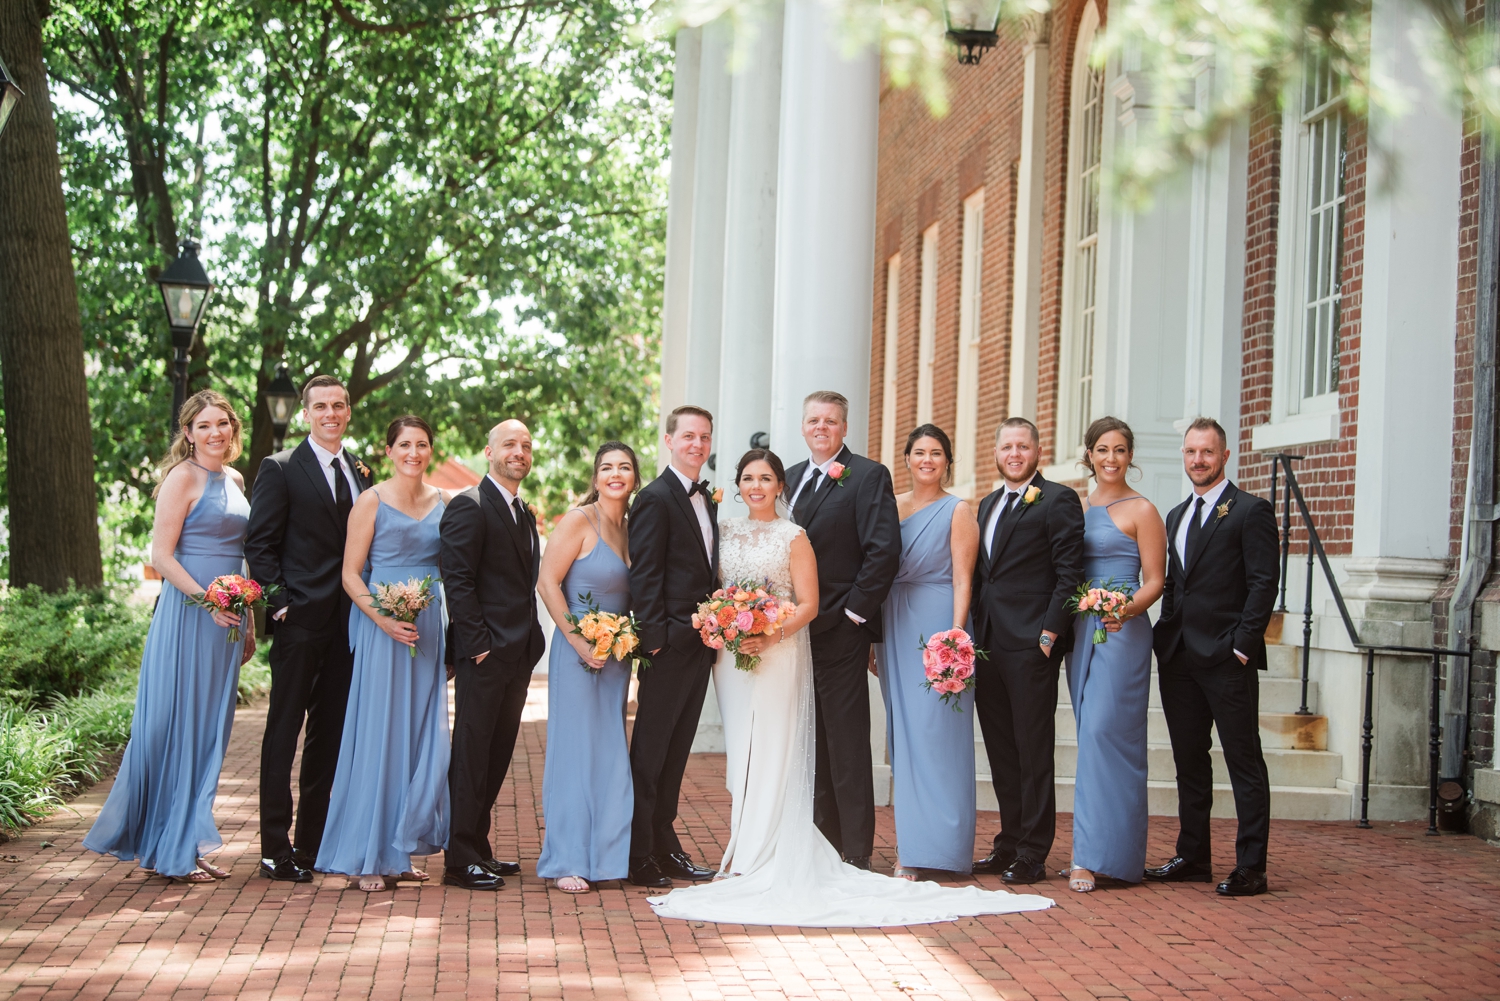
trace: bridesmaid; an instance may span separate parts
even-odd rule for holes
[[[919,868],[966,874],[972,867],[976,804],[972,693],[962,695],[959,712],[923,687],[922,640],[950,627],[968,630],[971,581],[979,544],[978,522],[970,506],[943,488],[952,478],[953,455],[949,435],[934,424],[923,424],[910,433],[905,448],[905,460],[913,480],[913,489],[897,496],[902,542],[900,569],[884,606],[884,640],[878,651],[878,673],[887,714],[887,744],[892,765],[898,856],[897,877],[915,879]]]
[[[639,485],[637,458],[629,445],[609,440],[596,451],[591,490],[579,507],[568,511],[551,534],[540,566],[538,592],[557,628],[551,647],[548,671],[548,722],[543,787],[544,839],[536,873],[569,894],[587,892],[595,882],[627,878],[634,798],[625,729],[625,708],[632,668],[625,662],[593,657],[591,645],[569,629],[565,614],[582,615],[587,605],[579,598],[587,593],[602,612],[625,613],[630,606],[626,517],[630,498]]]
[[[188,605],[184,596],[199,594],[219,575],[243,573],[243,544],[250,511],[239,472],[227,467],[241,452],[241,423],[226,398],[209,389],[192,395],[179,411],[180,431],[162,465],[153,529],[151,564],[164,581],[144,646],[132,730],[117,777],[101,813],[82,844],[90,850],[134,861],[175,881],[202,883],[228,878],[229,873],[206,862],[201,855],[223,845],[212,815],[222,761],[232,728],[239,668],[255,651],[254,629],[240,615]],[[228,643],[226,629],[239,626],[245,639]]]
[[[445,846],[449,829],[448,771],[449,755],[447,688],[444,664],[445,614],[440,584],[439,525],[449,494],[422,481],[433,455],[432,430],[423,418],[406,415],[388,425],[386,454],[393,464],[394,476],[359,495],[350,514],[343,568],[343,586],[352,599],[349,633],[354,665],[326,827],[314,868],[355,877],[350,884],[366,892],[383,890],[396,880],[427,880],[429,874],[411,867],[411,855],[431,855]],[[432,577],[437,597],[412,624],[375,612],[369,585]]]
[[[1125,622],[1107,621],[1108,641],[1095,646],[1091,638],[1098,621],[1095,617],[1078,617],[1072,650],[1067,659],[1067,678],[1077,726],[1077,754],[1073,822],[1073,857],[1068,875],[1070,890],[1092,892],[1098,875],[1136,884],[1143,877],[1148,821],[1147,782],[1147,722],[1152,654],[1152,627],[1145,613],[1163,594],[1167,546],[1164,524],[1154,504],[1128,486],[1125,475],[1133,466],[1133,432],[1118,418],[1106,417],[1094,421],[1086,431],[1084,465],[1097,482],[1085,512],[1085,577],[1093,587],[1112,580],[1137,587],[1125,611]]]

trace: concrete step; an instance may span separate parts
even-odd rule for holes
[[[1271,789],[1271,818],[1284,820],[1347,821],[1354,816],[1354,799],[1350,792],[1337,789],[1273,785]],[[1148,812],[1154,816],[1177,816],[1177,795],[1175,783],[1152,781],[1148,785]],[[1231,785],[1215,783],[1212,817],[1233,819],[1236,815]],[[1057,811],[1068,813],[1073,811],[1074,785],[1071,777],[1056,782]],[[988,811],[998,810],[993,789],[986,777],[977,782],[978,809]]]
[[[1321,715],[1299,716],[1291,712],[1275,712],[1261,711],[1260,716],[1260,732],[1263,749],[1327,750],[1327,719]],[[1170,745],[1170,737],[1163,710],[1153,707],[1148,710],[1148,723],[1147,738],[1149,744]],[[1070,704],[1064,702],[1057,707],[1055,716],[1056,736],[1057,741],[1077,741],[1076,725]],[[1213,736],[1213,745],[1218,747],[1217,732]],[[978,732],[976,727],[976,745],[978,742]]]
[[[1279,677],[1262,674],[1258,679],[1259,708],[1264,712],[1294,712],[1301,706],[1301,689],[1300,674],[1293,677]],[[1160,709],[1161,701],[1158,673],[1153,669],[1150,679],[1148,703],[1152,709]],[[1067,684],[1066,672],[1059,672],[1058,704],[1071,705],[1071,697]],[[1308,705],[1312,711],[1317,712],[1319,707],[1319,687],[1317,681],[1310,681],[1308,691]]]
[[[1300,679],[1301,673],[1301,646],[1272,644],[1267,646],[1267,670],[1262,675],[1262,679],[1275,678]]]
[[[1266,747],[1263,752],[1272,785],[1323,788],[1335,788],[1342,771],[1342,754],[1324,751],[1308,751]],[[1176,772],[1171,747],[1167,745],[1148,745],[1148,778],[1153,781],[1175,782]],[[1058,741],[1055,750],[1055,774],[1060,779],[1076,776],[1077,744],[1071,741]],[[1211,750],[1215,783],[1229,783],[1229,777],[1221,750],[1216,747]]]

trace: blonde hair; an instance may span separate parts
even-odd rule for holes
[[[804,398],[802,411],[804,415],[808,406],[815,403],[830,404],[839,407],[842,415],[841,420],[846,424],[848,420],[849,406],[849,400],[843,395],[834,391],[823,390],[810,393]]]
[[[170,472],[179,465],[192,459],[194,452],[194,446],[188,433],[193,422],[202,411],[210,407],[218,408],[226,413],[232,425],[232,437],[225,458],[225,464],[233,462],[241,454],[242,446],[241,436],[242,424],[231,404],[224,395],[214,390],[202,390],[189,397],[184,403],[178,414],[178,429],[168,453],[159,466],[159,480],[151,496],[156,497]]]

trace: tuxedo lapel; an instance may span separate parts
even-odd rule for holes
[[[1175,560],[1179,575],[1185,575],[1185,562],[1183,556],[1177,549],[1176,538],[1179,527],[1189,505],[1189,501],[1184,501],[1169,512],[1166,525],[1169,548],[1169,560]]]
[[[789,509],[791,505],[796,485],[800,483],[811,460],[804,460],[793,465],[787,472],[787,476],[783,489],[783,498]]]
[[[1003,523],[999,526],[994,543],[993,562],[997,563],[1017,526],[1033,507],[1041,503],[1042,499],[1039,494],[1035,502],[1028,504],[1024,502],[1025,490],[1016,502],[1016,506],[1009,515],[1004,517]],[[1027,489],[1033,486],[1040,488],[1044,481],[1039,473],[1033,477]]]
[[[1220,523],[1226,519],[1238,492],[1237,488],[1230,482],[1221,494],[1215,509],[1210,511],[1206,523],[1202,525],[1200,534],[1195,551],[1186,554],[1187,562],[1184,569],[1185,575],[1190,575],[1209,545]],[[1223,515],[1218,514],[1220,510],[1225,511]]]
[[[666,481],[665,486],[677,502],[677,505],[686,518],[691,528],[693,537],[697,543],[696,550],[709,566],[711,573],[715,570],[713,563],[703,546],[701,526],[689,495],[675,471],[670,467],[663,471],[659,478]],[[714,529],[714,538],[717,543],[717,522],[711,515],[710,522]]]
[[[519,525],[513,512],[505,502],[497,486],[486,476],[480,483],[480,492],[487,500],[505,528],[507,535],[515,546],[517,555],[521,560],[534,563],[537,554],[528,550],[525,540],[529,526]]]
[[[994,492],[987,496],[981,501],[978,514],[978,522],[982,533],[987,529],[990,516],[1001,494],[1000,492]],[[990,553],[986,549],[986,540],[981,536],[979,549],[981,564],[980,563],[981,576],[987,578],[994,563]]]
[[[294,451],[293,458],[306,475],[316,495],[320,497],[327,512],[337,525],[339,521],[335,500],[321,467],[308,441],[304,439],[303,443]]]
[[[815,490],[811,498],[799,498],[799,506],[805,505],[805,513],[801,518],[797,518],[795,508],[793,514],[797,523],[804,526],[812,521],[818,509],[833,490],[841,488],[830,476],[822,475],[818,482],[809,485],[808,489]],[[850,454],[848,447],[844,445],[833,460],[847,467]]]

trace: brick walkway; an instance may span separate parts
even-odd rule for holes
[[[578,898],[548,889],[531,874],[490,895],[406,883],[393,893],[364,895],[334,876],[296,887],[254,878],[258,749],[264,711],[240,710],[216,809],[226,845],[214,860],[235,873],[227,883],[201,887],[168,883],[78,847],[109,785],[103,784],[18,840],[0,846],[0,968],[0,997],[27,998],[491,998],[1065,998],[1500,998],[1500,851],[1468,836],[1426,838],[1421,825],[1273,824],[1272,894],[1248,900],[1218,900],[1209,886],[1137,887],[1076,896],[1056,877],[1039,888],[1060,903],[1047,912],[887,930],[796,930],[662,922],[651,913],[641,889],[615,885]],[[497,808],[497,852],[533,866],[538,853],[544,723],[526,723],[513,774]],[[689,768],[683,819],[697,858],[715,862],[726,838],[729,808],[719,756],[698,756]],[[1152,818],[1151,858],[1168,856],[1175,824]],[[889,809],[879,811],[878,860],[891,865],[892,820]],[[1232,823],[1216,823],[1221,871],[1230,865]],[[1066,816],[1051,860],[1055,868],[1068,857]],[[980,828],[989,833],[996,815],[984,814]]]

